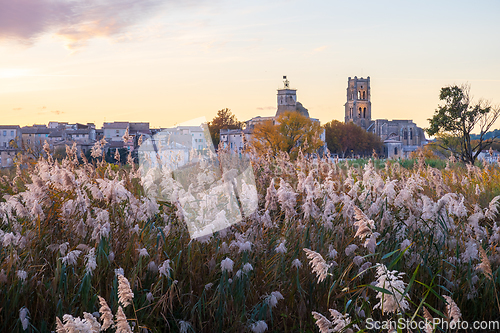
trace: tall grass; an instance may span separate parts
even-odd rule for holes
[[[62,320],[65,313],[77,317],[100,310],[98,295],[106,300],[113,313],[118,312],[118,275],[123,274],[128,280],[134,295],[133,302],[124,312],[135,331],[251,332],[268,331],[317,332],[316,316],[331,309],[337,311],[333,321],[346,323],[344,330],[363,330],[367,319],[422,318],[424,306],[433,317],[445,317],[447,301],[443,296],[450,296],[461,310],[463,320],[492,320],[498,318],[499,246],[500,234],[496,198],[500,193],[500,170],[497,166],[469,167],[444,161],[444,166],[418,161],[406,167],[395,161],[369,161],[359,166],[326,160],[310,160],[301,156],[293,162],[284,154],[278,157],[250,152],[259,195],[259,210],[241,222],[207,239],[192,241],[175,202],[157,201],[146,196],[136,167],[121,168],[103,162],[79,164],[72,151],[62,162],[44,159],[0,179],[0,332],[50,332],[56,329],[56,317]],[[304,248],[317,252],[329,266],[325,280],[318,283],[317,275],[310,269]],[[402,272],[403,290],[380,285],[382,263],[390,271]],[[382,306],[391,297],[409,304],[392,313]],[[483,248],[492,270],[490,277],[477,267],[484,261],[478,247]],[[355,207],[360,209],[366,221],[357,223]],[[364,237],[358,234],[360,224],[367,226]],[[22,307],[29,311],[27,317],[19,317]],[[96,267],[88,264],[94,251]],[[229,258],[234,264],[228,269]]]

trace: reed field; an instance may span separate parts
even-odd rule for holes
[[[337,332],[380,331],[367,326],[368,319],[382,321],[403,319],[426,323],[425,327],[396,330],[400,332],[456,332],[432,326],[431,321],[437,318],[448,322],[494,320],[499,319],[500,213],[500,167],[496,165],[464,165],[454,161],[443,161],[444,168],[431,168],[422,158],[406,169],[396,161],[369,160],[362,164],[337,162],[328,158],[316,159],[300,156],[292,162],[286,154],[275,156],[263,153],[249,152],[256,182],[258,209],[238,223],[209,237],[191,240],[179,205],[186,191],[180,187],[168,202],[147,196],[141,170],[129,160],[127,165],[108,164],[99,159],[90,161],[78,159],[74,148],[67,148],[67,157],[60,162],[45,156],[34,162],[18,160],[18,168],[0,177],[0,332]],[[164,169],[162,183],[175,182]]]

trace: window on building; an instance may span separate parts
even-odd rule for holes
[[[411,127],[410,129],[410,140],[414,139],[413,138],[413,132]]]
[[[403,130],[403,134],[404,140],[407,140],[408,138],[408,134],[406,130]]]
[[[363,99],[366,99],[366,95],[364,94],[367,92],[363,91]]]
[[[394,155],[398,155],[398,149],[396,146],[394,149]]]
[[[7,131],[4,130],[3,132],[3,136],[6,136],[7,135]]]
[[[117,135],[119,132],[119,130],[116,130]]]
[[[358,114],[358,118],[361,118],[362,109],[363,108],[359,107]]]
[[[11,131],[10,134],[12,136],[14,136],[14,131]]]
[[[363,118],[366,118],[366,106],[363,110]]]

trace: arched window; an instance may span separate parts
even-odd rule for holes
[[[404,140],[407,140],[408,138],[408,134],[406,129],[404,129],[403,132],[403,136]]]
[[[358,91],[358,99],[361,99],[361,93],[362,92]]]
[[[413,132],[411,127],[409,131],[410,131],[410,140],[413,140]]]
[[[366,106],[363,110],[363,118],[366,118]]]
[[[394,155],[398,155],[398,149],[396,146],[394,149]]]
[[[358,118],[362,118],[361,117],[362,108],[360,107],[359,107]]]
[[[365,91],[363,91],[363,99],[366,99],[365,95]]]

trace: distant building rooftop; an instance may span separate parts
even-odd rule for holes
[[[129,122],[114,122],[112,123],[104,123],[103,125],[103,129],[125,129],[129,127]]]

